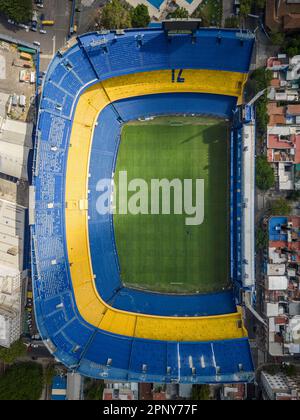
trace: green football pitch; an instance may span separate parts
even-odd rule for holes
[[[228,182],[228,141],[229,135],[228,124],[223,120],[193,117],[160,117],[150,121],[129,123],[123,127],[115,174],[116,191],[118,191],[120,171],[127,171],[128,181],[138,178],[144,179],[150,185],[152,179],[204,179],[204,222],[198,226],[187,226],[185,222],[187,214],[152,215],[148,214],[119,214],[118,210],[114,216],[115,237],[119,260],[122,280],[125,286],[167,293],[204,293],[221,290],[230,286],[228,278],[229,248],[228,209],[229,205]],[[130,192],[128,199],[135,193]]]

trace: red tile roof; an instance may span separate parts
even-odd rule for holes
[[[275,324],[278,325],[284,325],[288,323],[288,319],[284,317],[276,317],[275,320]]]
[[[297,253],[293,256],[295,257],[294,260],[295,262],[299,262],[300,260],[300,242],[293,242],[275,241],[270,241],[269,243],[269,247],[272,248],[276,248],[281,249],[286,248],[290,251],[294,251]]]
[[[285,115],[285,107],[283,106],[279,106],[278,107],[277,102],[269,102],[267,108],[268,106],[268,112],[269,114],[280,115]]]
[[[282,29],[289,31],[290,30],[296,30],[300,28],[300,3],[296,3],[292,4],[287,2],[286,0],[282,0],[279,2],[276,0],[266,0],[266,17],[265,21],[268,28],[274,31],[279,31]]]
[[[268,148],[275,149],[289,149],[294,148],[294,144],[292,140],[292,138],[290,142],[279,140],[279,136],[277,135],[270,134],[268,137]]]
[[[272,87],[280,87],[280,80],[278,79],[272,79],[271,84]]]
[[[153,400],[166,400],[166,394],[165,392],[161,392],[159,393],[154,393],[153,396]]]
[[[268,149],[267,152],[267,158],[268,162],[273,162],[273,153],[272,149]]]
[[[152,392],[152,384],[148,383],[140,383],[139,385],[139,389],[140,399],[143,400],[151,400],[153,399]]]
[[[290,216],[289,219],[289,221],[293,223],[293,227],[298,228],[300,227],[300,217],[298,216]]]
[[[277,106],[277,102],[270,102],[267,107],[269,116],[269,125],[271,126],[278,125],[282,125],[286,123],[285,113],[286,111],[284,106]]]
[[[283,25],[285,30],[291,30],[298,29],[299,31],[300,25],[300,14],[291,14],[284,16],[284,25]]]
[[[286,119],[284,115],[270,115],[269,122],[269,126],[281,125],[285,125],[286,123]]]
[[[300,105],[288,105],[287,109],[287,113],[290,115],[296,116],[300,116]]]
[[[296,164],[300,163],[300,135],[291,135],[290,138],[290,142],[279,140],[279,136],[277,135],[270,134],[268,137],[268,159],[269,161],[273,161],[273,155],[272,150],[275,149],[294,149],[295,151],[294,162]]]

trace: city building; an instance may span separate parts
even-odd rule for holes
[[[281,372],[275,374],[271,374],[264,371],[262,371],[261,376],[261,381],[263,393],[263,399],[268,400],[300,400],[300,377],[289,377],[285,374]]]
[[[27,281],[27,272],[23,270],[24,255],[25,213],[25,209],[18,205],[4,200],[0,200],[0,293],[0,345],[4,347],[8,347],[21,336],[22,328],[22,312]]]
[[[56,401],[63,401],[67,400],[67,378],[64,376],[55,376],[53,379],[52,383],[51,396],[51,400]]]
[[[68,372],[70,373],[67,373],[67,400],[69,401],[78,400],[82,400],[83,398],[83,378],[81,375],[71,372],[73,373]]]
[[[268,108],[269,122],[267,132],[267,157],[269,162],[273,165],[279,190],[298,190],[300,185],[299,180],[300,148],[300,105],[298,104],[300,88],[299,83],[300,55],[289,59],[284,53],[275,57],[268,58],[267,67],[271,72],[273,76],[268,94],[269,103]]]
[[[21,121],[15,121],[8,119],[0,119],[0,153],[1,157],[0,168],[0,172],[17,180],[20,179],[28,181],[28,169],[27,164],[30,151],[32,148],[32,125]]]
[[[188,11],[190,16],[195,10],[204,0],[176,0],[176,2],[169,0],[140,0],[138,4],[143,4],[147,6],[149,11],[150,16],[156,20],[161,18],[177,8],[178,7],[182,7]],[[136,0],[126,0],[131,6],[136,7],[137,3]]]
[[[295,56],[290,58],[285,54],[278,54],[277,57],[270,57],[267,61],[267,69],[272,71],[272,75],[271,88],[268,96],[270,101],[284,101],[288,103],[298,101],[299,97],[299,74],[298,74],[300,62],[300,56]]]
[[[105,382],[105,388],[103,392],[103,400],[116,400],[129,401],[138,400],[139,393],[139,389],[138,384],[134,382],[130,383]]]
[[[27,326],[31,324],[25,313],[25,302],[28,280],[29,232],[27,218],[27,212],[29,196],[29,169],[28,164],[31,154],[33,125],[35,117],[34,104],[36,86],[35,83],[21,83],[19,79],[20,69],[30,69],[31,81],[35,78],[35,63],[33,54],[23,60],[23,43],[2,34],[0,42],[0,154],[0,271],[0,346],[8,347],[19,338]]]
[[[270,30],[274,32],[278,32],[282,31],[291,33],[299,31],[300,23],[300,0],[283,0],[279,1],[275,0],[266,0],[266,15],[265,21],[266,25]]]
[[[221,401],[222,400],[229,400],[240,401],[245,400],[247,393],[247,388],[246,384],[224,384],[221,389],[220,394]]]
[[[272,217],[269,221],[269,237],[268,260],[266,268],[264,293],[265,305],[264,310],[267,321],[267,332],[266,332],[268,351],[273,356],[289,356],[300,353],[300,243],[300,217],[292,216],[288,217]]]

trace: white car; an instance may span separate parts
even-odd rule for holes
[[[34,41],[33,44],[40,47],[41,43],[37,41]]]
[[[25,30],[29,30],[29,27],[26,25],[21,23],[17,25],[20,26],[18,27],[25,29]]]
[[[40,340],[41,338],[42,337],[38,334],[36,334],[31,337],[33,341],[34,340]]]
[[[46,30],[42,29],[39,31],[41,34],[45,34],[48,32]]]

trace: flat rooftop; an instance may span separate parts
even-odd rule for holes
[[[12,269],[22,271],[23,267],[24,242],[25,220],[25,209],[17,204],[0,199],[0,265],[7,266],[7,270]]]

